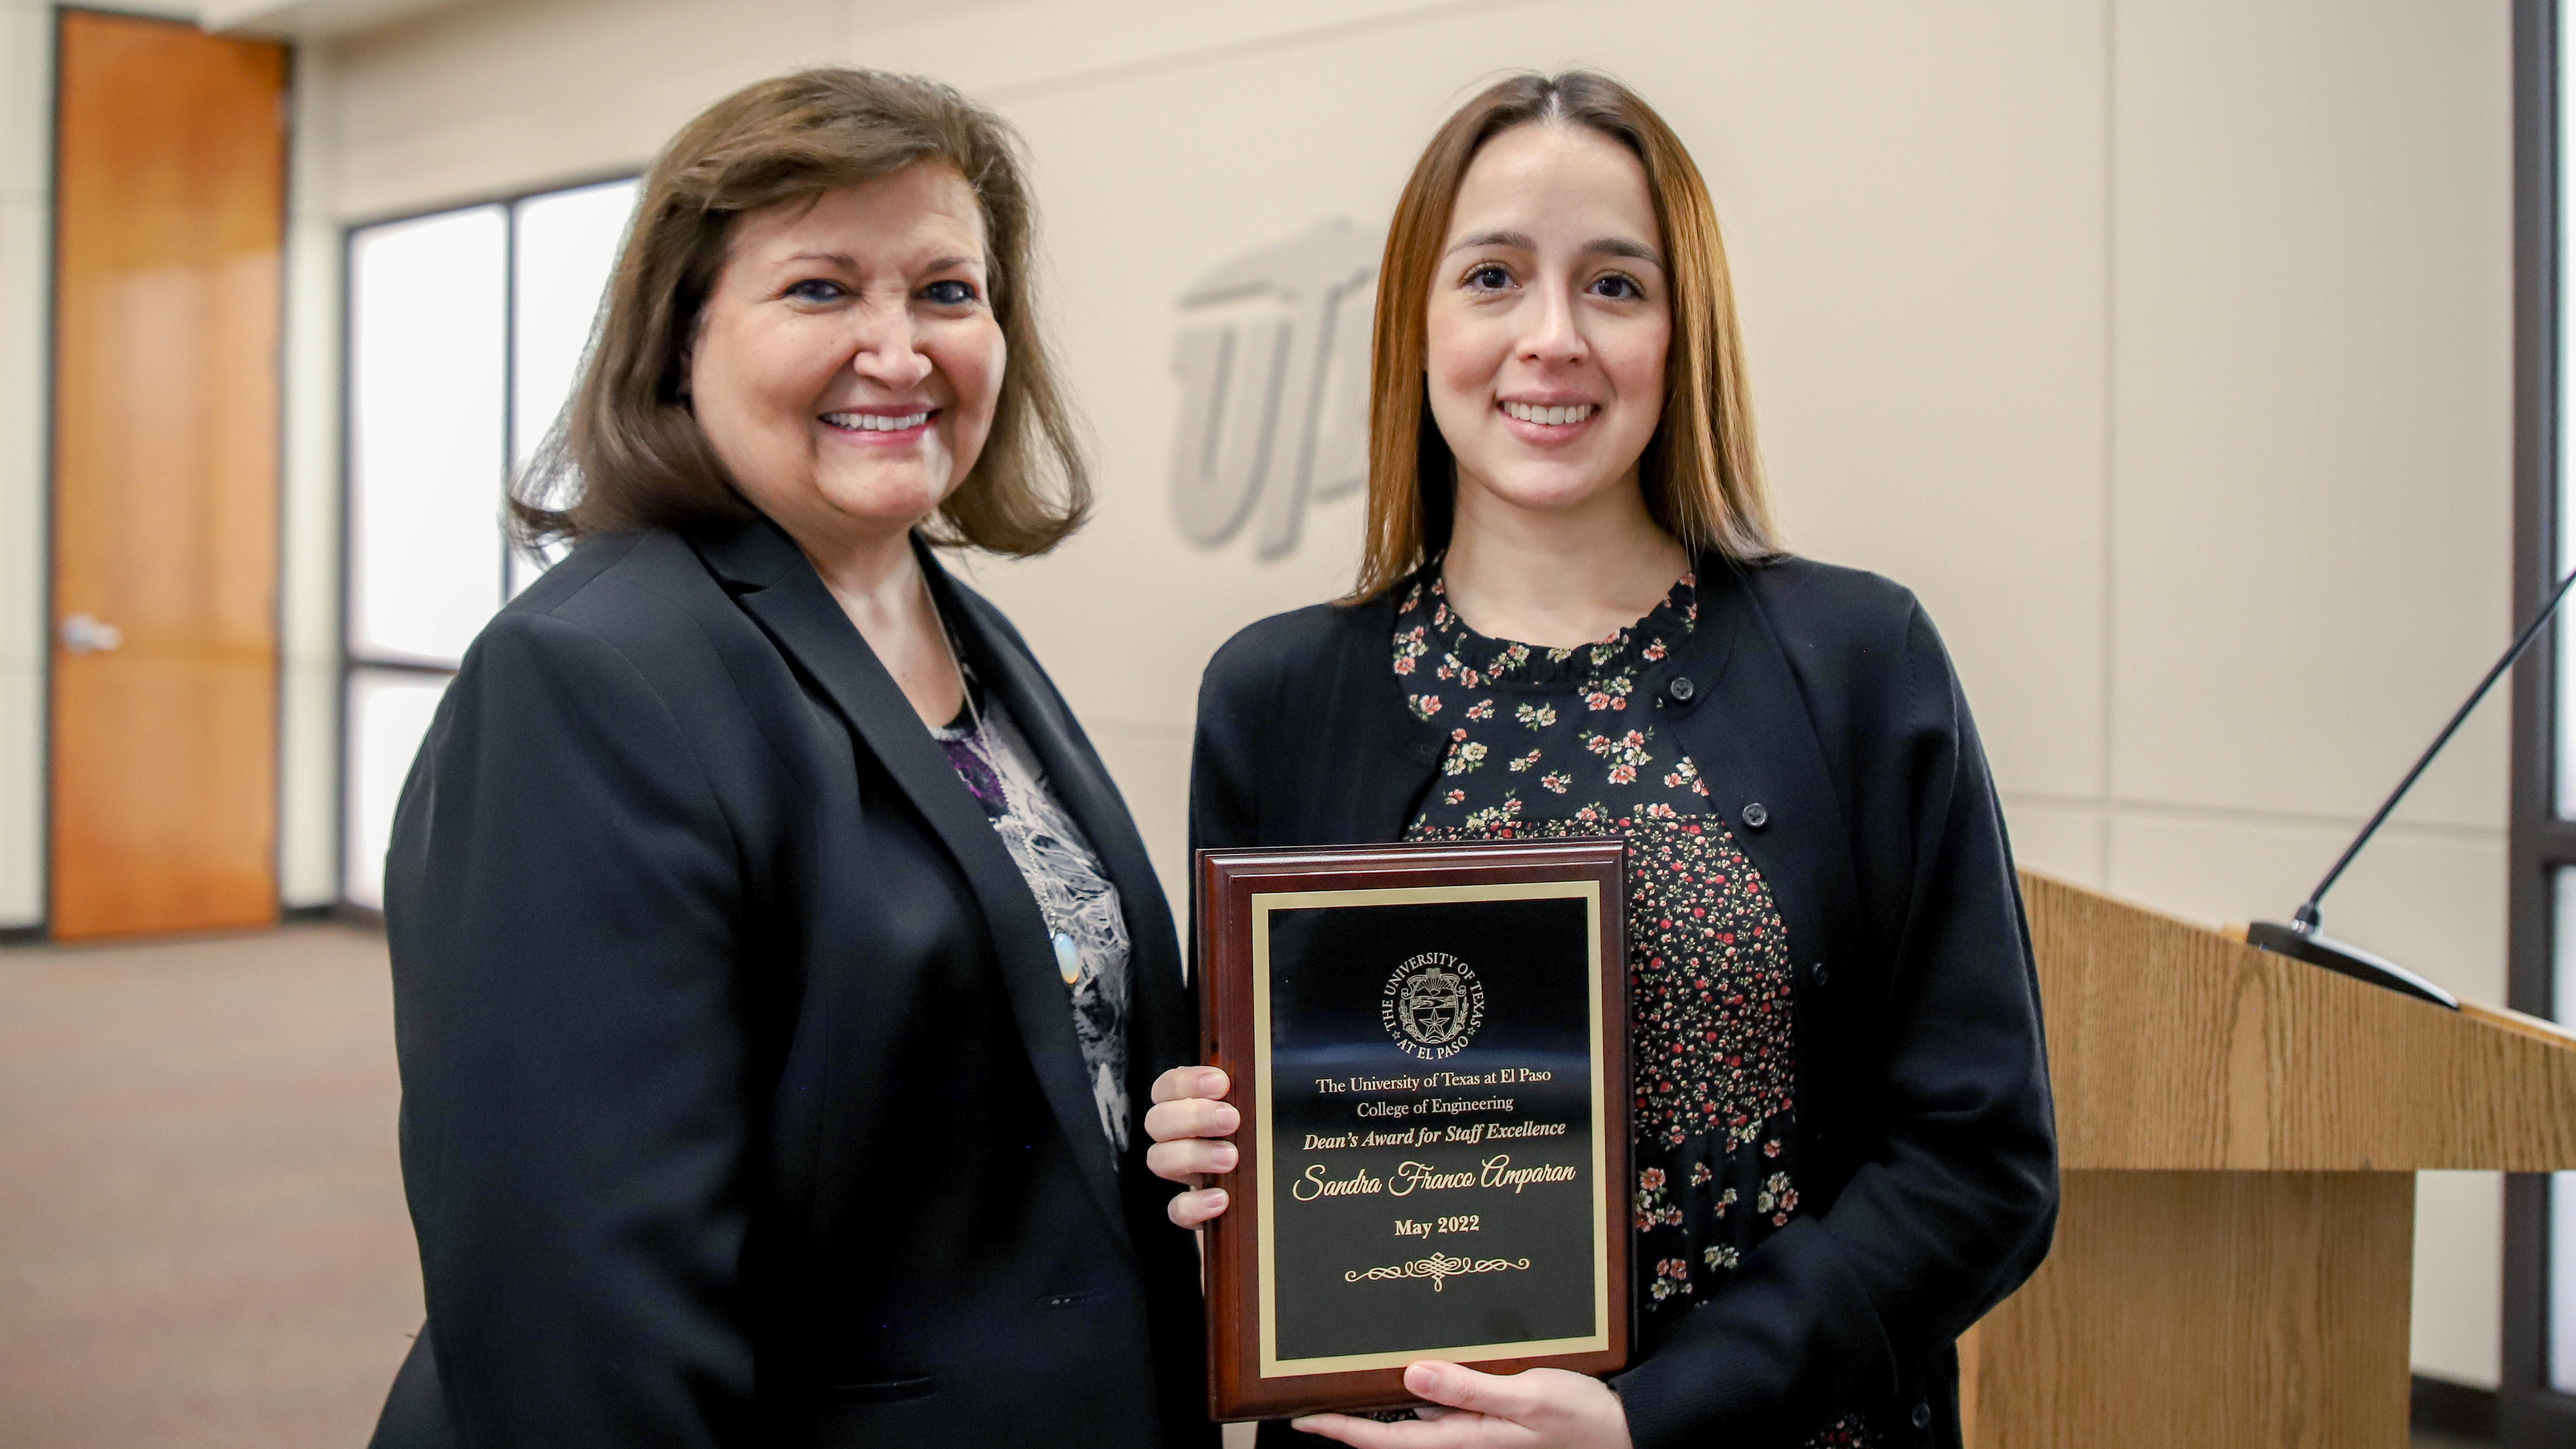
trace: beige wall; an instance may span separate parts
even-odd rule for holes
[[[339,210],[336,63],[327,45],[299,46],[295,58],[296,106],[291,140],[283,359],[280,621],[279,879],[282,902],[289,906],[329,905],[341,899],[339,837],[342,512],[342,263],[344,224]]]
[[[1192,692],[1208,651],[1245,621],[1336,592],[1353,557],[1354,499],[1317,504],[1296,553],[1265,563],[1242,536],[1212,551],[1182,541],[1165,490],[1180,394],[1170,366],[1183,289],[1216,264],[1336,215],[1380,226],[1415,146],[1475,83],[1503,67],[1602,64],[1639,85],[1692,142],[1727,220],[1774,482],[1800,551],[1889,573],[1920,591],[1961,661],[2026,863],[2207,921],[2285,914],[2509,632],[2509,27],[2501,0],[1961,2],[1552,0],[1227,6],[1159,0],[971,0],[924,9],[865,0],[484,0],[307,47],[303,65],[290,444],[289,721],[288,879],[309,890],[328,873],[328,691],[292,671],[330,658],[334,379],[310,353],[334,335],[333,224],[637,165],[680,120],[734,84],[801,62],[833,59],[938,73],[1002,107],[1028,135],[1043,196],[1054,334],[1098,446],[1099,521],[1052,558],[976,572],[1028,632],[1109,755],[1169,880],[1178,880]],[[2333,900],[2330,925],[2482,1000],[2503,998],[2505,721],[2492,709],[2475,723]],[[2418,1366],[2475,1384],[2496,1381],[2498,1210],[2494,1178],[2444,1173],[2423,1179],[2416,1332]],[[11,842],[34,839],[7,774],[29,694],[0,692],[0,917],[18,906]],[[0,671],[26,646],[20,511],[1,515]],[[22,388],[4,371],[0,510],[23,508]],[[0,157],[0,263],[42,202]]]

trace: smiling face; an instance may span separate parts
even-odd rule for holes
[[[990,305],[985,224],[972,190],[952,167],[923,162],[815,201],[747,213],[735,223],[726,258],[702,312],[691,355],[690,394],[698,424],[741,492],[813,554],[883,543],[927,518],[972,469],[990,431],[1007,359],[1004,335]]]
[[[1661,419],[1671,321],[1662,245],[1643,166],[1626,146],[1587,127],[1532,122],[1506,131],[1485,143],[1462,178],[1428,300],[1425,342],[1431,412],[1458,465],[1461,518],[1490,502],[1552,514],[1602,506],[1642,508],[1637,462]]]

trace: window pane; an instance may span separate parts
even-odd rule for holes
[[[2562,818],[2576,819],[2576,613],[2564,613],[2553,625],[2557,651],[2556,684],[2558,695],[2553,716],[2556,739],[2554,771],[2555,778],[2556,812]],[[2563,574],[2568,559],[2576,556],[2562,545],[2560,565]],[[2563,607],[2576,611],[2576,600]]]
[[[615,262],[637,186],[629,180],[542,195],[518,202],[514,244],[512,468],[524,468],[552,429],[576,379]],[[513,596],[552,562],[513,552],[508,585]]]
[[[2571,600],[2554,624],[2556,698],[2553,719],[2556,814],[2576,820],[2576,600]],[[2576,446],[2562,443],[2556,478],[2557,512],[2560,532],[2551,566],[2553,584],[2576,564],[2576,489],[2571,489],[2569,459]],[[2559,409],[2561,418],[2576,419],[2576,350],[2564,336],[2576,328],[2562,328],[2560,375],[2563,391]],[[2576,274],[2563,278],[2561,288],[2576,287]],[[2562,245],[2562,272],[2567,251]]]
[[[2561,867],[2552,871],[2550,909],[2552,998],[2549,1010],[2550,1018],[2561,1023],[2576,1022],[2576,867]]]
[[[2556,812],[2563,817],[2576,819],[2576,613],[2562,617],[2555,627],[2557,698],[2553,719]],[[2559,537],[2552,567],[2553,580],[2576,564],[2576,490],[2570,489],[2571,459],[2576,457],[2576,447],[2562,440],[2557,451],[2555,488]],[[2560,90],[2557,194],[2563,198],[2576,197],[2576,108],[2568,104],[2562,67]],[[2559,326],[2557,378],[2561,392],[2557,414],[2561,420],[2576,419],[2576,328]],[[2576,302],[2576,265],[2571,265],[2571,250],[2563,233],[2558,243],[2558,307],[2562,318],[2571,315],[2571,302]],[[2560,4],[2562,36],[2569,7]]]
[[[360,668],[349,676],[346,723],[347,755],[344,835],[346,898],[355,903],[381,910],[385,857],[400,792],[448,682],[446,676]]]
[[[567,396],[585,352],[634,199],[636,182],[629,180],[532,197],[519,203],[515,239],[513,464],[524,466],[553,424]]]
[[[2570,1287],[2576,1287],[2576,1265],[2568,1260],[2576,1255],[2576,1172],[2551,1173],[2548,1214],[2549,1309],[2546,1333],[2549,1387],[2561,1394],[2576,1393],[2576,1296],[2571,1296]]]
[[[350,651],[360,655],[453,663],[502,600],[500,506],[504,463],[505,213],[496,205],[363,229],[353,237],[350,283]]]

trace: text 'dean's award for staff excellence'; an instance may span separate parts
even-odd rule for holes
[[[1602,1375],[1625,1365],[1629,1347],[1626,972],[1622,947],[1622,845],[1611,839],[1200,852],[1199,932],[1206,1059],[1228,1072],[1242,1121],[1239,1169],[1216,1180],[1231,1196],[1208,1241],[1212,1413],[1227,1420],[1407,1404],[1402,1366],[1435,1357],[1503,1373],[1542,1364]]]

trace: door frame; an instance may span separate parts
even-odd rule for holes
[[[54,860],[58,812],[55,768],[58,557],[57,542],[62,473],[56,399],[61,338],[59,270],[62,247],[61,181],[64,149],[61,81],[69,20],[77,14],[173,26],[210,34],[201,24],[164,11],[55,0],[46,55],[45,153],[46,247],[37,323],[44,346],[37,406],[42,469],[38,514],[41,591],[41,642],[34,679],[38,696],[36,880],[38,913],[33,924],[0,929],[0,944],[45,942],[54,938]],[[292,340],[290,266],[297,196],[295,113],[300,55],[292,40],[267,40],[282,52],[279,224],[278,344],[271,359],[277,408],[271,422],[276,500],[269,613],[272,705],[269,747],[273,763],[271,873],[276,921],[327,914],[334,908],[296,909],[285,906],[285,694],[288,671],[284,588],[289,538],[285,491],[291,373],[285,353]]]

